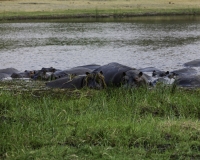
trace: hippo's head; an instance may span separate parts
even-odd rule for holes
[[[106,88],[106,84],[104,79],[103,72],[101,71],[99,72],[94,72],[92,73],[86,72],[85,83],[84,81],[84,86],[86,86],[92,89],[99,89]]]
[[[36,73],[36,71],[32,70],[31,71],[27,70],[23,71],[28,75],[28,78],[33,78]]]
[[[50,72],[54,73],[56,70],[56,69],[52,67],[48,68],[44,68],[44,66],[41,70],[45,72]]]
[[[32,78],[34,76],[35,72],[34,71],[30,71],[26,70],[24,72],[20,72],[14,73],[10,76],[13,78]]]
[[[169,75],[169,71],[164,72],[166,71],[158,71],[154,70],[152,74],[152,77],[164,77],[168,75]]]
[[[131,71],[123,72],[123,77],[122,82],[123,82],[122,84],[126,87],[138,87],[147,85],[148,83],[147,77],[142,73],[144,72],[140,72],[136,70],[129,70]]]

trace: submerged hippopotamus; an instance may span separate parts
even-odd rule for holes
[[[2,80],[2,79],[10,77],[13,73],[18,72],[19,72],[17,69],[13,68],[6,68],[4,69],[0,69],[0,80]]]
[[[195,59],[197,60],[190,61],[186,63],[184,63],[184,66],[189,67],[200,67],[200,59]]]
[[[102,72],[91,72],[93,73],[86,72],[85,75],[79,75],[71,78],[69,73],[68,76],[62,77],[64,78],[57,79],[53,81],[49,82],[46,83],[46,86],[52,88],[65,88],[76,89],[80,89],[84,87],[88,87],[94,89],[101,89],[106,87],[106,85],[103,74]]]
[[[103,72],[103,74],[105,78],[105,82],[107,86],[112,86],[112,85],[116,86],[120,86],[123,85],[129,87],[139,86],[143,85],[147,85],[148,83],[148,79],[149,77],[142,72],[134,68],[129,67],[115,62],[113,62],[106,65],[101,66],[93,71],[96,72]]]

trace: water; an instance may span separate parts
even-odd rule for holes
[[[151,17],[139,18],[119,19],[89,20],[85,21],[79,20],[79,22],[73,21],[22,22],[0,23],[0,69],[2,68],[13,67],[21,71],[35,69],[40,69],[43,67],[54,67],[60,69],[67,69],[72,67],[94,63],[102,65],[112,62],[116,62],[136,68],[153,67],[169,71],[182,68],[184,63],[195,59],[200,59],[200,17],[195,16],[191,17],[184,17]]]

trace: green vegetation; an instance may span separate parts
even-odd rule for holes
[[[170,1],[162,0],[150,0],[152,1],[146,0],[43,0],[42,2],[38,0],[31,0],[27,2],[23,0],[0,0],[0,20],[25,19],[44,19],[67,18],[78,18],[83,17],[81,18],[90,17],[98,18],[105,17],[123,17],[136,16],[159,15],[200,15],[200,3],[196,0],[174,0]]]
[[[129,90],[121,88],[108,88],[101,91],[84,89],[78,90],[46,89],[42,83],[25,85],[27,83],[0,82],[0,159],[116,159],[200,159],[200,102],[199,100],[200,90],[180,89],[173,86],[170,87],[161,85],[152,89],[142,88],[131,89]],[[40,84],[38,89],[34,86]]]
[[[59,11],[47,12],[49,11],[43,12],[6,12],[2,14],[0,14],[0,20],[4,20],[27,19],[52,19],[71,18],[85,18],[90,17],[94,18],[113,17],[123,17],[142,16],[153,16],[157,15],[161,16],[178,15],[200,15],[200,8],[186,9],[168,9],[162,10],[164,9],[152,10],[153,9],[146,10],[142,10],[138,9],[134,10],[127,10],[129,9],[123,10],[114,9],[108,10],[101,10],[97,8],[89,10],[80,10],[82,9],[76,10]]]

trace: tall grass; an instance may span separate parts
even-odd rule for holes
[[[172,93],[172,88],[167,86],[160,86],[153,89],[139,88],[130,90],[119,88],[109,88],[105,90],[95,91],[84,89],[80,91],[56,90],[20,92],[18,91],[0,91],[0,158],[7,159],[105,159],[169,159],[196,159],[200,158],[199,149],[200,151],[200,125],[199,121],[200,113],[199,90],[188,90],[176,89]]]

